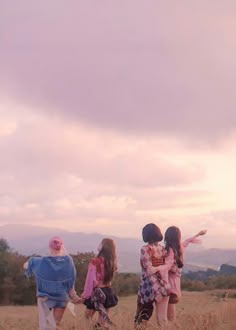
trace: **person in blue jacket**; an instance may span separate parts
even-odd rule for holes
[[[39,330],[52,329],[52,330],[56,329],[57,324],[59,324],[62,319],[65,309],[70,299],[75,303],[79,301],[79,298],[76,293],[74,288],[76,276],[76,271],[72,257],[65,253],[65,249],[61,237],[52,237],[49,242],[50,256],[36,257],[32,257],[24,264],[25,274],[28,277],[34,276],[36,282],[37,292],[37,299],[39,322]]]

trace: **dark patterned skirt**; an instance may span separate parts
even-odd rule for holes
[[[153,306],[153,302],[150,301],[150,302],[142,304],[138,298],[137,304],[137,308],[134,321],[136,326],[143,323],[143,321],[148,321],[151,317],[152,316],[154,307]]]
[[[106,309],[116,306],[118,302],[118,298],[117,297],[114,293],[111,287],[101,287],[103,288],[98,288],[101,290],[105,297],[105,302],[104,300],[103,305],[105,308]],[[94,304],[94,300],[90,297],[84,301],[84,305],[88,308],[86,309],[96,310],[98,310],[97,309]]]

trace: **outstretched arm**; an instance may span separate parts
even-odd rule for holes
[[[25,276],[28,278],[29,278],[33,275],[34,261],[35,258],[34,257],[30,257],[28,260],[28,261],[25,262],[23,266]]]
[[[196,233],[196,237],[203,235],[205,235],[207,232],[207,230],[201,230],[197,235]]]
[[[198,238],[198,237],[206,234],[207,232],[207,230],[202,230],[200,231],[195,235],[192,237],[185,240],[182,245],[183,245],[183,248],[185,248],[191,243],[196,243],[198,244],[202,242],[196,238]]]

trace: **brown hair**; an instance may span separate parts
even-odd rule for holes
[[[181,232],[179,228],[174,226],[170,226],[167,230],[166,229],[164,241],[165,239],[165,246],[168,253],[169,251],[169,249],[172,248],[174,253],[175,258],[178,268],[182,268],[184,264],[183,261],[183,254],[181,242]]]
[[[104,238],[101,243],[102,246],[100,251],[98,255],[98,257],[103,257],[104,261],[104,284],[109,284],[111,281],[117,268],[117,264],[116,249],[115,244],[113,240],[108,238]]]

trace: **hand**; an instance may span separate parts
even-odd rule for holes
[[[203,235],[205,235],[207,232],[207,230],[201,230],[198,234],[198,236]]]
[[[71,302],[74,304],[78,304],[82,302],[81,300],[83,299],[76,294],[72,297],[71,298]]]
[[[25,271],[28,267],[28,261],[24,263],[23,268]]]
[[[147,271],[148,275],[152,275],[158,272],[159,271],[158,266],[156,267],[150,266]]]
[[[84,303],[84,302],[86,299],[82,297],[79,297],[78,304]]]

